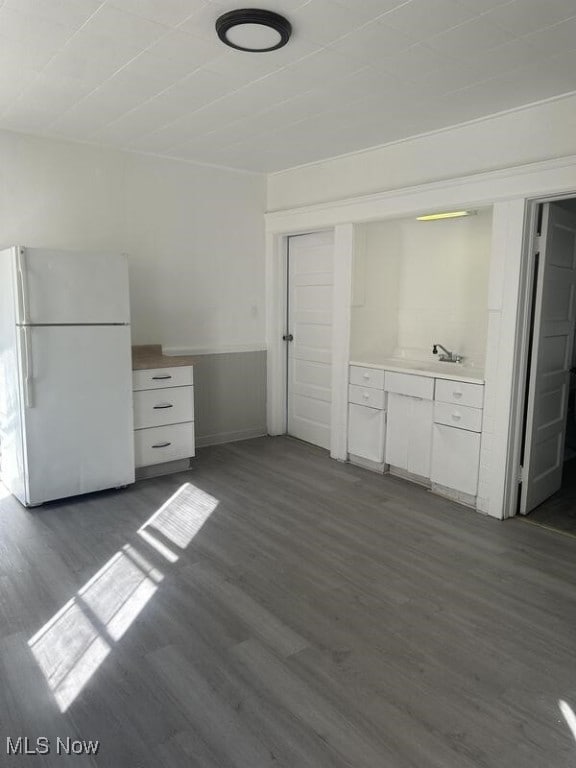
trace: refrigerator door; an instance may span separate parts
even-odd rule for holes
[[[93,324],[130,323],[127,259],[125,255],[108,253],[63,251],[18,247],[14,248],[17,279],[17,324]]]
[[[79,494],[126,485],[134,481],[133,422],[130,343],[130,328],[125,326],[70,326],[48,327],[20,329],[29,333],[29,354],[31,381],[28,406],[23,406],[24,435],[27,470],[27,490],[25,503],[31,505]]]

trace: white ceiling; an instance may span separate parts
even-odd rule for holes
[[[39,0],[0,0],[0,128],[81,141],[259,172],[270,172],[404,138],[576,90],[576,0],[260,0]],[[214,21],[224,11],[253,5],[285,13],[293,25],[293,37],[285,48],[272,53],[251,54],[228,49],[215,37]]]

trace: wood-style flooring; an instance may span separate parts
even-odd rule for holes
[[[526,522],[533,523],[558,530],[576,536],[576,457],[564,463],[561,489],[531,512],[526,518]]]
[[[190,472],[144,481],[121,492],[107,492],[26,511],[11,497],[0,499],[0,765],[9,768],[52,766],[139,768],[566,768],[576,763],[576,540],[515,520],[497,522],[435,496],[414,485],[332,461],[322,451],[287,438],[264,438],[201,450]],[[97,756],[56,754],[57,738],[100,741]],[[18,736],[29,737],[28,750],[36,748],[38,736],[50,739],[50,755],[7,756],[8,736],[14,745]]]

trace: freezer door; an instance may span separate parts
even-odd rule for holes
[[[24,406],[25,447],[27,462],[27,503],[32,505],[51,500],[128,484],[134,482],[133,419],[129,327],[119,326],[79,327],[29,327],[31,385],[28,406]]]
[[[15,251],[18,288],[18,324],[92,324],[129,323],[129,299],[127,259],[125,255],[108,253],[63,251],[17,247]]]

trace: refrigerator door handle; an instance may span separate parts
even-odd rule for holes
[[[33,366],[31,352],[31,345],[29,335],[31,330],[27,327],[21,328],[22,342],[20,346],[22,375],[24,387],[24,401],[26,409],[34,407],[33,396]]]
[[[18,306],[20,322],[27,325],[30,321],[29,315],[26,272],[25,253],[24,248],[18,247],[17,250],[17,268],[18,290]]]

